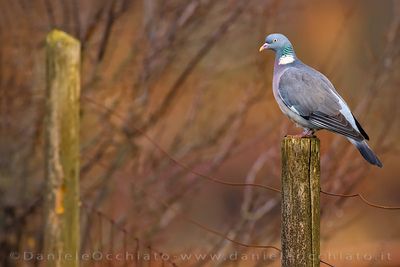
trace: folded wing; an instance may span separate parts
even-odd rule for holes
[[[344,113],[341,101],[332,85],[326,77],[312,69],[291,67],[287,69],[280,78],[278,90],[280,96],[285,105],[293,111],[297,113],[312,124],[319,128],[323,128],[343,135],[359,141],[364,140],[364,138],[360,131],[354,127]]]

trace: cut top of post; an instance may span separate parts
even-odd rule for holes
[[[56,29],[54,29],[48,34],[46,38],[46,42],[50,45],[57,45],[61,43],[64,47],[65,45],[72,46],[80,46],[80,44],[79,40],[78,40],[64,32]]]

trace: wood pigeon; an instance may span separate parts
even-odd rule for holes
[[[304,128],[304,132],[299,136],[304,137],[311,137],[316,130],[325,129],[343,135],[354,145],[355,145],[363,157],[370,163],[379,167],[383,166],[378,158],[368,145],[366,141],[369,137],[350,110],[343,98],[339,95],[330,81],[321,73],[303,63],[297,58],[292,45],[288,38],[281,34],[275,33],[267,36],[264,43],[259,50],[272,49],[276,54],[274,67],[273,84],[273,94],[282,112],[286,115],[299,126]]]

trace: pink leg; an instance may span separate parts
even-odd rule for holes
[[[304,138],[309,138],[314,137],[314,130],[310,129],[306,129],[300,134],[294,135],[295,137]]]

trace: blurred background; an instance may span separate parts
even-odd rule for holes
[[[271,82],[274,56],[272,52],[259,53],[258,49],[268,33],[281,32],[290,37],[299,59],[327,75],[347,102],[371,138],[370,144],[384,164],[383,170],[370,166],[345,138],[323,131],[317,134],[321,140],[322,190],[338,193],[362,193],[370,202],[391,206],[400,206],[399,88],[400,84],[400,1],[351,0],[329,1],[303,0],[229,0],[223,1],[201,0],[55,0],[0,0],[0,266],[41,266],[42,260],[17,261],[9,256],[12,251],[40,253],[43,249],[43,218],[42,197],[44,185],[43,132],[45,93],[45,36],[53,28],[65,31],[82,42],[81,101],[81,252],[102,251],[158,252],[170,255],[170,259],[153,263],[181,266],[281,266],[276,250],[240,247],[190,221],[194,220],[230,238],[244,243],[280,246],[280,194],[255,188],[231,187],[211,182],[172,161],[170,157],[198,172],[232,182],[260,183],[280,188],[280,142],[284,135],[301,133],[280,111],[272,95]],[[321,195],[321,258],[336,266],[400,266],[400,215],[398,211],[372,208],[356,198],[343,198]],[[240,255],[229,259],[183,259],[178,255]],[[127,266],[125,262],[99,260],[97,266]],[[92,261],[84,261],[82,266],[95,266]],[[140,264],[151,265],[141,258]]]

